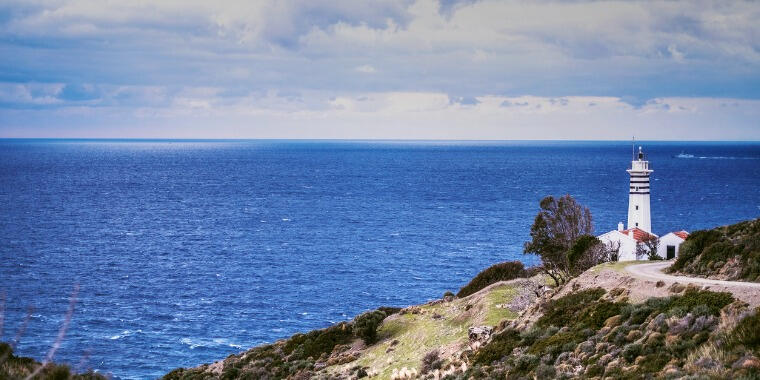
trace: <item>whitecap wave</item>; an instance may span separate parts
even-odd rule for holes
[[[116,340],[124,338],[138,333],[142,333],[142,330],[139,329],[134,331],[128,330],[124,330],[119,334],[114,335],[109,337],[110,340]]]
[[[238,349],[242,349],[243,345],[235,343],[223,338],[205,339],[200,339],[182,338],[179,342],[185,345],[188,345],[190,349],[193,349],[201,347],[215,347],[224,346]]]

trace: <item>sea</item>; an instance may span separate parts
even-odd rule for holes
[[[54,347],[62,326],[68,326],[53,359],[80,371],[93,369],[117,379],[155,379],[175,368],[210,363],[245,349],[346,320],[380,306],[406,306],[440,298],[446,290],[455,292],[480,271],[497,262],[519,260],[530,266],[539,263],[536,257],[522,253],[542,197],[569,194],[592,211],[595,230],[599,235],[626,221],[631,141],[438,141],[122,140],[22,140],[0,139],[0,341],[17,341],[16,354],[42,360]],[[760,142],[639,142],[653,169],[651,191],[652,226],[655,233],[709,228],[760,217]]]

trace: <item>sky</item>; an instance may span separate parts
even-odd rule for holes
[[[760,140],[760,1],[618,1],[366,0],[151,1],[69,0],[3,0],[0,4],[0,137],[169,138],[430,139],[487,140],[529,139],[652,140]]]

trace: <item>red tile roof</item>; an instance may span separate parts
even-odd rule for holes
[[[689,234],[687,231],[683,230],[675,232],[672,233],[679,237],[685,240],[689,235]]]
[[[633,229],[629,229],[620,231],[622,233],[630,237],[629,232],[629,231],[633,231],[633,238],[638,242],[642,242],[651,237],[655,237],[655,235],[653,235],[639,228],[635,227]]]

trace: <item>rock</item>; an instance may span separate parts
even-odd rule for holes
[[[672,293],[681,293],[687,288],[684,285],[677,282],[675,282],[670,286],[669,291]]]
[[[487,341],[490,337],[493,331],[493,327],[489,326],[473,326],[468,329],[468,337],[470,342],[483,342]]]
[[[665,282],[661,280],[659,281],[657,281],[655,285],[658,288],[663,287],[665,284]]]
[[[747,354],[735,362],[732,366],[733,369],[756,369],[760,368],[760,360],[753,355]]]

